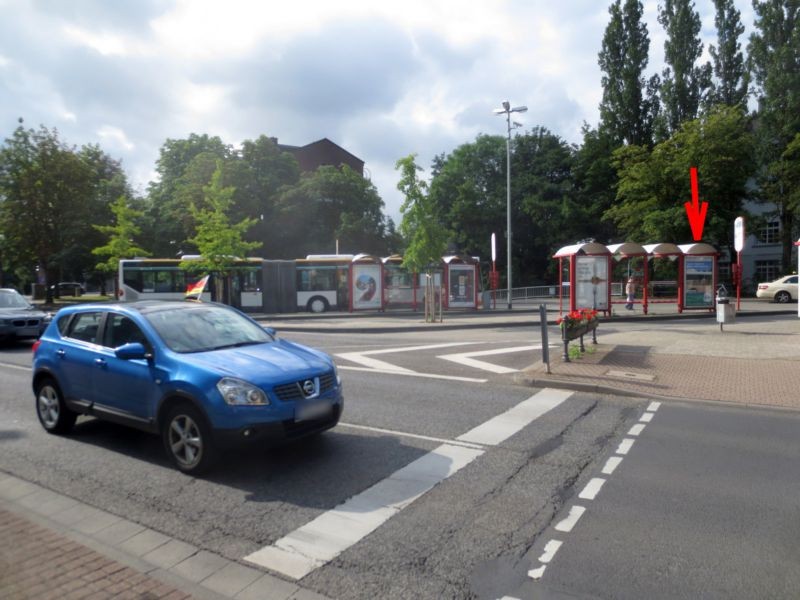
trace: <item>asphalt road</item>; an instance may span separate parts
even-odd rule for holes
[[[707,598],[729,579],[750,577],[744,590],[767,589],[782,597],[775,572],[789,572],[784,582],[797,584],[797,519],[798,443],[792,437],[798,415],[689,404],[661,406],[611,477],[601,471],[651,405],[650,401],[576,393],[496,443],[467,435],[508,411],[514,412],[539,390],[512,385],[510,373],[492,371],[491,365],[512,371],[538,359],[533,331],[515,329],[381,335],[285,334],[289,339],[318,346],[337,356],[345,386],[346,405],[342,425],[318,438],[284,447],[233,453],[222,468],[204,480],[186,477],[169,466],[156,437],[89,419],[81,419],[72,436],[58,437],[45,434],[35,417],[29,381],[30,347],[23,345],[0,349],[0,469],[237,561],[273,544],[405,469],[434,455],[443,446],[474,453],[474,460],[456,468],[369,533],[302,578],[300,585],[333,598],[494,598],[566,593],[599,597],[653,597],[653,589],[667,597],[696,597],[706,572],[717,584]],[[608,479],[568,536],[540,579],[533,581],[527,572],[542,566],[538,558],[585,488],[598,478]],[[723,597],[754,597],[734,591]],[[683,578],[687,563],[694,577]]]

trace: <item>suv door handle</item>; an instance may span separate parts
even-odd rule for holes
[[[61,349],[57,349],[56,354],[60,357],[64,357],[66,354],[65,350]]]
[[[104,366],[106,365],[106,361],[104,359],[100,358],[97,358],[94,360],[95,364],[96,364],[100,366]]]

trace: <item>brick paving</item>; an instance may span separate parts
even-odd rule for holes
[[[0,508],[0,600],[107,600],[188,600],[191,596],[144,574],[108,558],[91,549],[47,528],[42,527],[19,515]]]

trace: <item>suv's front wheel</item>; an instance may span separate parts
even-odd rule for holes
[[[196,408],[187,403],[181,403],[169,409],[162,431],[162,437],[165,448],[173,464],[182,472],[193,475],[198,475],[204,472],[214,463],[216,455],[211,438],[211,434],[204,417]]]
[[[67,407],[58,386],[53,379],[48,377],[38,382],[36,386],[36,411],[41,424],[48,433],[58,434],[67,433],[73,428],[78,415]]]

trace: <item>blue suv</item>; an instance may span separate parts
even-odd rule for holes
[[[169,457],[178,469],[189,474],[201,474],[214,463],[221,447],[248,441],[293,439],[325,431],[338,423],[343,406],[341,381],[332,358],[321,351],[276,338],[274,330],[266,329],[231,307],[209,303],[148,301],[116,304],[87,304],[61,309],[34,346],[33,383],[38,419],[49,433],[69,433],[79,415],[88,415],[160,434]]]

